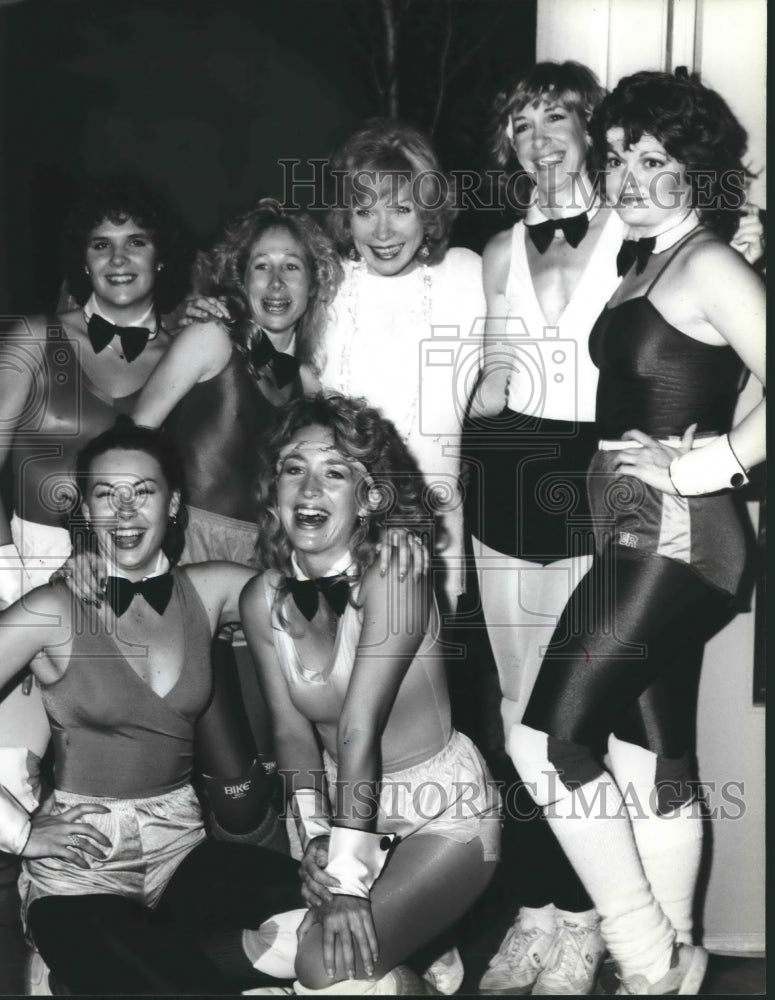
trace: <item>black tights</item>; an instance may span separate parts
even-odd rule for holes
[[[235,994],[241,986],[222,973],[204,952],[210,934],[227,929],[256,928],[271,915],[304,906],[299,889],[298,866],[292,859],[258,847],[207,841],[197,846],[178,867],[155,910],[117,895],[50,896],[36,900],[29,908],[29,925],[35,943],[51,971],[76,994]]]
[[[731,618],[729,597],[707,584],[686,565],[657,555],[646,557],[598,559],[574,592],[558,624],[525,713],[524,724],[556,738],[589,747],[597,754],[603,753],[610,733],[666,758],[679,758],[693,750],[697,691],[704,643]]]

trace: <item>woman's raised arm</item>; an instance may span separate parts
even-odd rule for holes
[[[169,349],[148,380],[135,407],[133,415],[135,422],[142,425],[156,427],[160,426],[175,406],[199,382],[208,380],[221,372],[229,361],[232,347],[230,338],[224,327],[218,321],[192,324],[174,338]]]

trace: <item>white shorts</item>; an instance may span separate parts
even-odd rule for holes
[[[482,842],[485,861],[497,861],[500,853],[501,802],[498,790],[480,753],[468,737],[454,730],[448,743],[441,751],[419,765],[384,774],[381,784],[380,806],[376,829],[381,833],[394,833],[403,838],[425,834],[436,835],[466,844],[478,837]],[[330,793],[333,803],[337,766],[332,757],[324,750],[324,761],[328,776]]]
[[[88,823],[106,836],[112,844],[101,861],[82,851],[89,868],[81,868],[65,859],[47,858],[24,859],[19,884],[24,923],[29,906],[35,899],[52,895],[114,894],[131,899],[150,907],[157,904],[170,879],[186,856],[206,836],[199,802],[192,787],[187,785],[161,795],[132,799],[87,796],[55,789],[52,813],[56,815],[82,803],[93,803],[108,807],[111,812],[86,814],[80,822]]]

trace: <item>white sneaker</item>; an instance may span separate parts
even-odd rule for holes
[[[592,993],[597,973],[605,952],[605,947],[599,928],[599,918],[594,921],[573,919],[572,915],[562,916],[559,921],[551,950],[537,978],[532,991],[534,995],[587,995]]]
[[[702,947],[688,944],[680,944],[675,947],[671,967],[665,975],[656,983],[651,983],[643,975],[637,975],[627,980],[622,979],[616,995],[697,995],[707,968],[708,954]]]
[[[464,977],[464,967],[461,957],[457,948],[453,948],[436,959],[422,974],[422,978],[441,995],[450,996],[456,993],[461,987]]]
[[[254,988],[242,991],[240,995],[294,995],[293,987],[271,986],[266,987],[262,987]]]
[[[490,961],[489,965],[479,984],[479,994],[531,994],[533,986],[544,966],[551,949],[554,938],[553,933],[545,931],[538,927],[523,929],[518,917],[505,936],[497,953]]]
[[[44,961],[37,950],[31,950],[28,955],[25,962],[25,995],[34,995],[53,996],[49,978],[49,970]]]

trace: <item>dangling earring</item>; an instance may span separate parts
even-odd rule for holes
[[[157,265],[157,272],[160,272],[164,267],[164,263],[162,262],[158,264]]]
[[[364,511],[360,511],[358,515],[358,519],[361,526],[365,525],[368,519],[367,515]]]
[[[90,276],[90,271],[88,267],[89,266],[84,265],[84,273],[88,276]]]
[[[427,233],[424,236],[423,241],[416,253],[417,259],[423,262],[427,261],[431,253],[431,249],[429,243],[429,237]]]
[[[173,525],[173,526],[177,524],[177,513],[174,513],[170,514],[168,519],[171,525]]]

